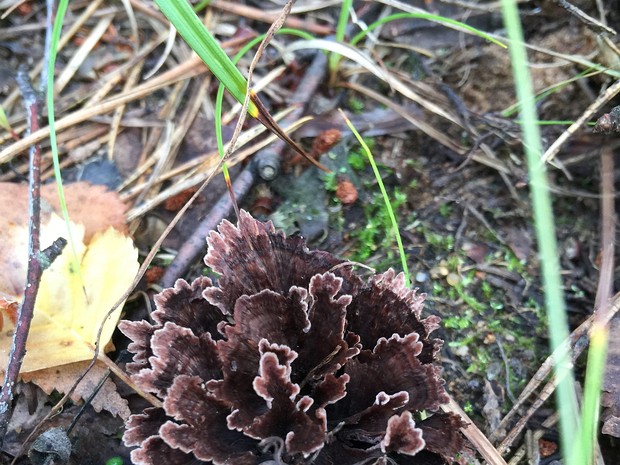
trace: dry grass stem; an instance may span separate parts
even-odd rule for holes
[[[241,4],[220,0],[214,0],[210,2],[210,6],[233,14],[267,23],[272,24],[277,20],[282,10],[266,11]],[[304,30],[317,35],[328,35],[334,32],[332,28],[315,23],[308,22],[295,17],[288,17],[285,22],[287,27]]]

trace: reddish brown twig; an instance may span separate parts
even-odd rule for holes
[[[29,251],[27,275],[23,301],[20,307],[3,386],[0,395],[0,448],[6,434],[11,415],[14,390],[26,351],[26,343],[32,319],[41,276],[43,271],[58,253],[42,254],[40,248],[40,175],[41,153],[40,144],[35,144],[30,148],[29,181]],[[39,130],[39,101],[36,93],[30,84],[28,74],[24,69],[20,69],[17,75],[17,82],[26,107],[29,132]]]

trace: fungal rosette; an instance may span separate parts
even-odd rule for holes
[[[216,284],[204,276],[190,284],[182,280],[158,295],[152,323],[123,321],[120,328],[132,341],[129,347],[135,358],[126,367],[136,385],[162,400],[163,408],[148,408],[128,420],[124,443],[136,447],[131,456],[135,464],[177,464],[252,465],[270,461],[289,464],[343,465],[382,463],[437,465],[452,463],[463,444],[460,418],[437,410],[448,400],[435,358],[443,342],[430,336],[440,322],[436,316],[421,317],[424,297],[406,286],[403,275],[389,271],[364,281],[346,263],[326,252],[308,250],[302,238],[290,237],[275,231],[271,223],[261,223],[242,211],[237,227],[225,220],[208,238],[207,266],[220,275]]]

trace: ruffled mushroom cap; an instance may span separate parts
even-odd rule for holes
[[[215,285],[207,278],[199,278],[190,284],[182,280],[156,297],[152,323],[123,321],[119,327],[132,341],[128,349],[134,353],[134,361],[126,367],[136,385],[162,399],[164,408],[150,408],[128,420],[124,444],[139,447],[131,453],[135,464],[172,464],[257,465],[263,462],[328,465],[388,462],[406,465],[444,465],[450,463],[462,448],[461,421],[455,414],[432,413],[448,400],[434,359],[443,341],[429,337],[439,324],[438,317],[421,318],[424,297],[406,287],[404,277],[390,270],[365,282],[329,253],[308,250],[303,240],[276,232],[272,224],[257,221],[242,211],[237,228],[225,220],[208,238],[209,250],[204,262],[221,276]]]

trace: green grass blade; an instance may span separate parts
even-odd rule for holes
[[[202,1],[196,4],[193,8],[193,10],[197,13],[198,13],[208,6],[211,2],[211,0],[202,0]]]
[[[1,104],[0,106],[0,126],[9,132],[13,132],[13,131],[10,125],[7,116]]]
[[[580,454],[584,454],[579,459],[580,463],[586,464],[590,465],[594,463],[594,445],[596,445],[599,420],[601,392],[603,385],[606,364],[608,341],[608,328],[595,321],[592,328],[588,353],[581,421],[582,428],[580,441],[582,446],[578,448]]]
[[[341,6],[340,13],[335,36],[335,39],[337,42],[344,43],[344,40],[351,7],[352,7],[352,0],[344,0]],[[328,68],[331,74],[335,73],[338,67],[341,57],[338,53],[332,52],[329,57]]]
[[[169,20],[188,44],[209,68],[216,77],[222,83],[238,102],[244,103],[247,87],[247,81],[241,73],[198,17],[186,0],[155,0],[161,11]],[[248,107],[248,113],[254,117],[258,117],[258,109],[251,101]]]
[[[584,465],[578,462],[578,456],[586,456],[574,450],[573,446],[576,442],[575,432],[579,430],[578,425],[579,421],[577,405],[574,389],[574,376],[567,348],[562,342],[568,337],[568,327],[560,271],[551,200],[546,175],[545,165],[541,162],[542,146],[535,108],[534,94],[530,77],[518,10],[514,0],[502,0],[502,10],[507,33],[511,43],[509,48],[518,99],[521,103],[521,116],[524,141],[524,149],[527,157],[534,218],[540,257],[551,343],[551,350],[562,347],[555,362],[555,373],[560,383],[556,393],[560,414],[560,430],[562,442],[562,449],[566,465]]]
[[[53,169],[57,187],[62,215],[67,227],[68,241],[72,251],[74,264],[76,271],[82,280],[81,265],[77,253],[75,240],[73,238],[70,225],[69,215],[66,204],[59,161],[55,124],[54,99],[54,72],[59,42],[65,14],[68,7],[69,0],[61,0],[58,5],[52,31],[52,36],[50,44],[49,59],[47,78],[47,91],[46,95],[48,114],[48,122],[50,130],[50,146],[52,153]]]
[[[222,110],[224,87],[221,82],[220,82],[216,96],[215,107],[215,127],[217,147],[221,159],[224,155],[224,149],[222,129]],[[233,58],[232,61],[235,64],[250,50],[261,42],[265,37],[265,33],[256,37],[242,47]],[[286,34],[298,36],[306,40],[314,39],[314,36],[302,30],[287,28],[282,28],[275,34],[278,35]],[[225,163],[223,166],[223,170],[227,169]]]
[[[562,89],[572,83],[584,78],[588,78],[601,73],[600,71],[593,71],[593,68],[589,68],[571,78],[556,84],[547,87],[537,94],[535,98],[537,103],[551,94]],[[501,116],[508,118],[519,112],[520,106],[519,102],[516,102],[501,112]]]
[[[222,110],[224,87],[221,81],[220,82],[216,96],[215,113],[215,124],[216,140],[218,151],[220,158],[224,158],[224,149],[222,129]],[[264,38],[266,34],[262,34],[249,42],[243,47],[239,51],[232,60],[234,64],[252,48],[260,43]],[[308,40],[313,38],[313,36],[307,32],[295,29],[282,28],[275,34],[289,34],[296,35],[305,39]],[[226,163],[222,163],[222,170],[225,178],[229,183],[230,177]]]
[[[448,18],[432,14],[422,13],[398,13],[384,17],[369,25],[365,30],[361,31],[352,38],[350,42],[351,45],[355,45],[370,32],[383,24],[400,19],[410,19],[414,18],[419,19],[425,19],[439,23],[450,24],[448,25],[457,26],[473,34],[504,48],[508,48],[505,44],[486,33],[464,23]]]
[[[405,277],[407,287],[411,286],[411,282],[405,253],[397,222],[394,213],[389,196],[386,190],[377,166],[370,150],[367,144],[348,118],[341,109],[340,111],[348,126],[357,139],[368,158],[369,162],[370,163],[384,200],[386,209],[391,221],[393,230],[397,243],[402,266]]]
[[[322,169],[326,169],[306,153],[300,145],[291,139],[273,119],[255,92],[248,88],[248,82],[199,19],[185,0],[155,0],[160,8],[188,44],[199,56],[211,70],[216,77],[229,91],[238,102],[244,104],[249,114],[260,121],[261,123],[293,149],[312,163]],[[289,2],[277,21],[269,29],[275,31],[281,27],[284,20],[283,16],[289,11],[292,4]],[[246,104],[246,94],[249,99]]]

